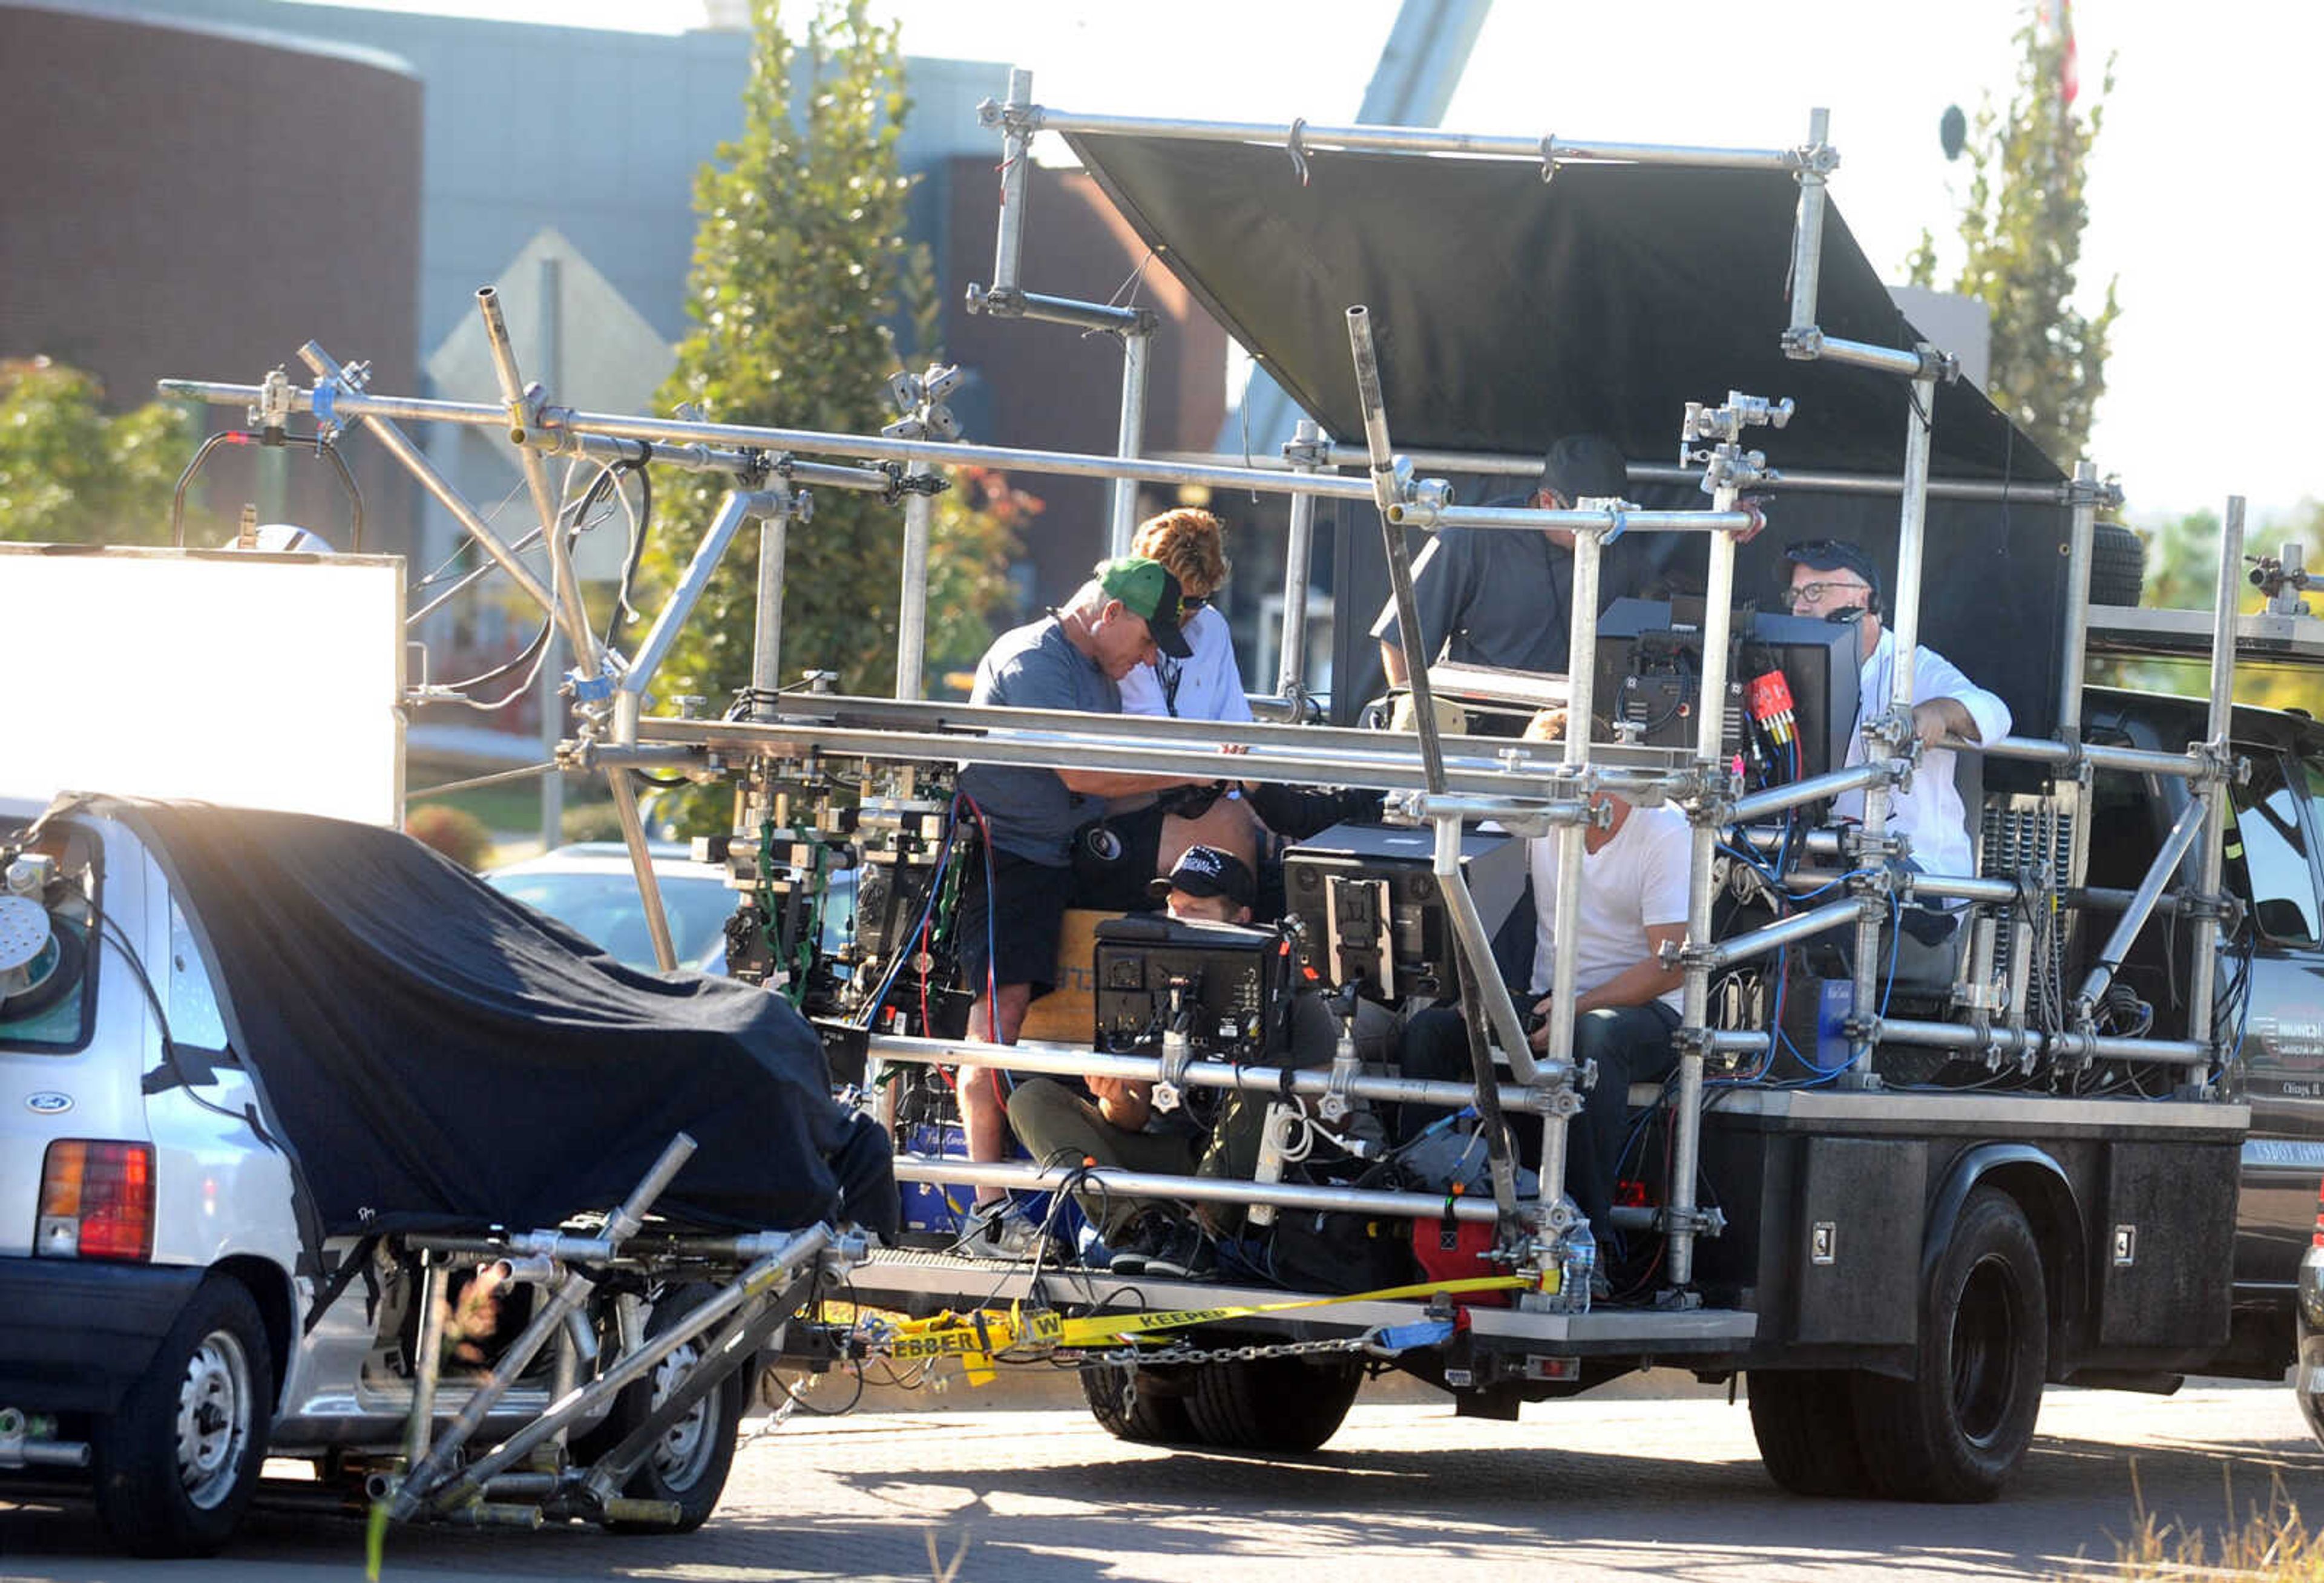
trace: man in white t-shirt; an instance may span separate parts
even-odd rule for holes
[[[1576,934],[1574,1062],[1595,1063],[1597,1076],[1568,1132],[1566,1189],[1603,1241],[1611,1229],[1609,1212],[1629,1118],[1627,1094],[1630,1083],[1661,1078],[1674,1063],[1672,1035],[1682,1020],[1683,970],[1673,954],[1686,935],[1691,842],[1685,816],[1669,806],[1641,807],[1602,791],[1591,802],[1606,825],[1586,827]],[[1439,1008],[1412,1019],[1402,1053],[1404,1075],[1465,1081],[1473,1075],[1465,1027],[1455,1011]],[[1556,910],[1555,841],[1545,837],[1529,843],[1536,916],[1536,944],[1532,977],[1535,1049],[1546,1048]],[[1519,1129],[1519,1149],[1532,1154],[1530,1129]]]

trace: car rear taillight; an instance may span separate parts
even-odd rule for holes
[[[151,1257],[153,1237],[154,1187],[152,1146],[146,1143],[62,1139],[51,1143],[44,1157],[35,1253],[45,1256],[137,1261]]]
[[[2315,1228],[2311,1240],[2312,1246],[2324,1248],[2324,1183],[2319,1183],[2319,1204]]]

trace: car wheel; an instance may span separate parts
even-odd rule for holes
[[[2119,524],[2101,521],[2093,523],[2092,556],[2088,602],[2093,605],[2137,606],[2143,598],[2145,550],[2144,542],[2135,531]]]
[[[228,1275],[210,1275],[197,1287],[147,1369],[93,1435],[97,1506],[102,1524],[115,1542],[136,1555],[189,1558],[213,1553],[229,1540],[255,1492],[265,1452],[272,1406],[272,1358],[262,1317],[247,1290]]]
[[[1992,1500],[2030,1447],[2047,1369],[2047,1307],[2040,1251],[2021,1207],[2000,1190],[1981,1187],[1971,1193],[1923,1291],[1915,1376],[1904,1381],[1860,1372],[1851,1389],[1857,1433],[1874,1490],[1891,1498],[1954,1503]]]
[[[680,1510],[677,1523],[610,1522],[607,1531],[623,1533],[690,1532],[711,1516],[731,1471],[745,1404],[744,1371],[733,1370],[661,1436],[622,1492],[627,1496],[672,1503]],[[576,1448],[591,1459],[612,1449],[658,1409],[700,1363],[705,1338],[697,1338],[678,1347],[641,1379],[621,1392],[606,1422]],[[645,1333],[659,1335],[710,1295],[712,1288],[697,1285],[673,1289],[655,1306]]]
[[[1792,1494],[1811,1496],[1851,1496],[1868,1494],[1871,1485],[1854,1422],[1852,1402],[1853,1373],[1843,1370],[1750,1371],[1747,1386],[1751,1423],[1766,1469],[1778,1486]]]

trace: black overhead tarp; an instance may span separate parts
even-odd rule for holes
[[[892,1232],[898,1207],[884,1133],[835,1103],[818,1035],[780,997],[728,980],[630,970],[561,925],[504,897],[410,838],[374,827],[289,814],[133,803],[110,805],[152,849],[208,953],[229,1040],[263,1092],[263,1123],[289,1147],[301,1179],[309,1232],[501,1225],[524,1230],[619,1203],[680,1130],[700,1145],[655,1211],[680,1223],[718,1228],[791,1229],[832,1217]]]
[[[1565,164],[1545,184],[1536,161],[1310,151],[1305,182],[1280,146],[1076,133],[1068,140],[1105,192],[1169,269],[1329,435],[1361,443],[1344,310],[1369,307],[1395,447],[1536,455],[1559,434],[1599,431],[1637,463],[1675,463],[1685,402],[1719,403],[1730,390],[1797,403],[1787,428],[1750,429],[1745,441],[1781,471],[1902,476],[1910,385],[1895,375],[1782,355],[1797,186],[1785,173],[1613,164]],[[2068,513],[2060,506],[1936,501],[1931,507],[1922,636],[2010,702],[2020,732],[2044,733],[2053,724]],[[1822,534],[1859,538],[1893,574],[1899,497],[1787,492],[1777,495],[1771,530],[1738,557],[1738,597],[1766,598],[1781,579],[1783,542]],[[1932,434],[1932,475],[1952,480],[2054,483],[2064,475],[1970,385],[1940,386]],[[1816,320],[1828,336],[1902,349],[1918,341],[1833,206],[1828,205]],[[1375,662],[1363,631],[1387,591],[1377,515],[1362,511],[1336,560],[1339,657],[1334,716],[1345,720]],[[1702,548],[1667,538],[1614,546],[1604,583],[1609,600],[1660,575],[1684,586]],[[1647,505],[1708,505],[1700,492],[1648,486],[1632,492]],[[1038,286],[1038,217],[1027,252],[1028,279]]]

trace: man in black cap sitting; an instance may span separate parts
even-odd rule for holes
[[[1190,1174],[1205,1156],[1207,1139],[1182,1110],[1157,1112],[1152,1105],[1152,1085],[1143,1081],[1092,1076],[1083,1080],[1092,1098],[1084,1099],[1071,1084],[1048,1078],[1029,1078],[1019,1084],[1008,1100],[1008,1122],[1034,1160],[1045,1165],[1062,1163],[1168,1174]],[[1158,1202],[1092,1192],[1079,1195],[1086,1213],[1123,1272],[1183,1276],[1209,1268],[1209,1244],[1192,1221]],[[1240,860],[1216,848],[1197,844],[1183,852],[1167,879],[1154,880],[1171,917],[1179,921],[1247,925],[1255,888],[1251,872]]]

